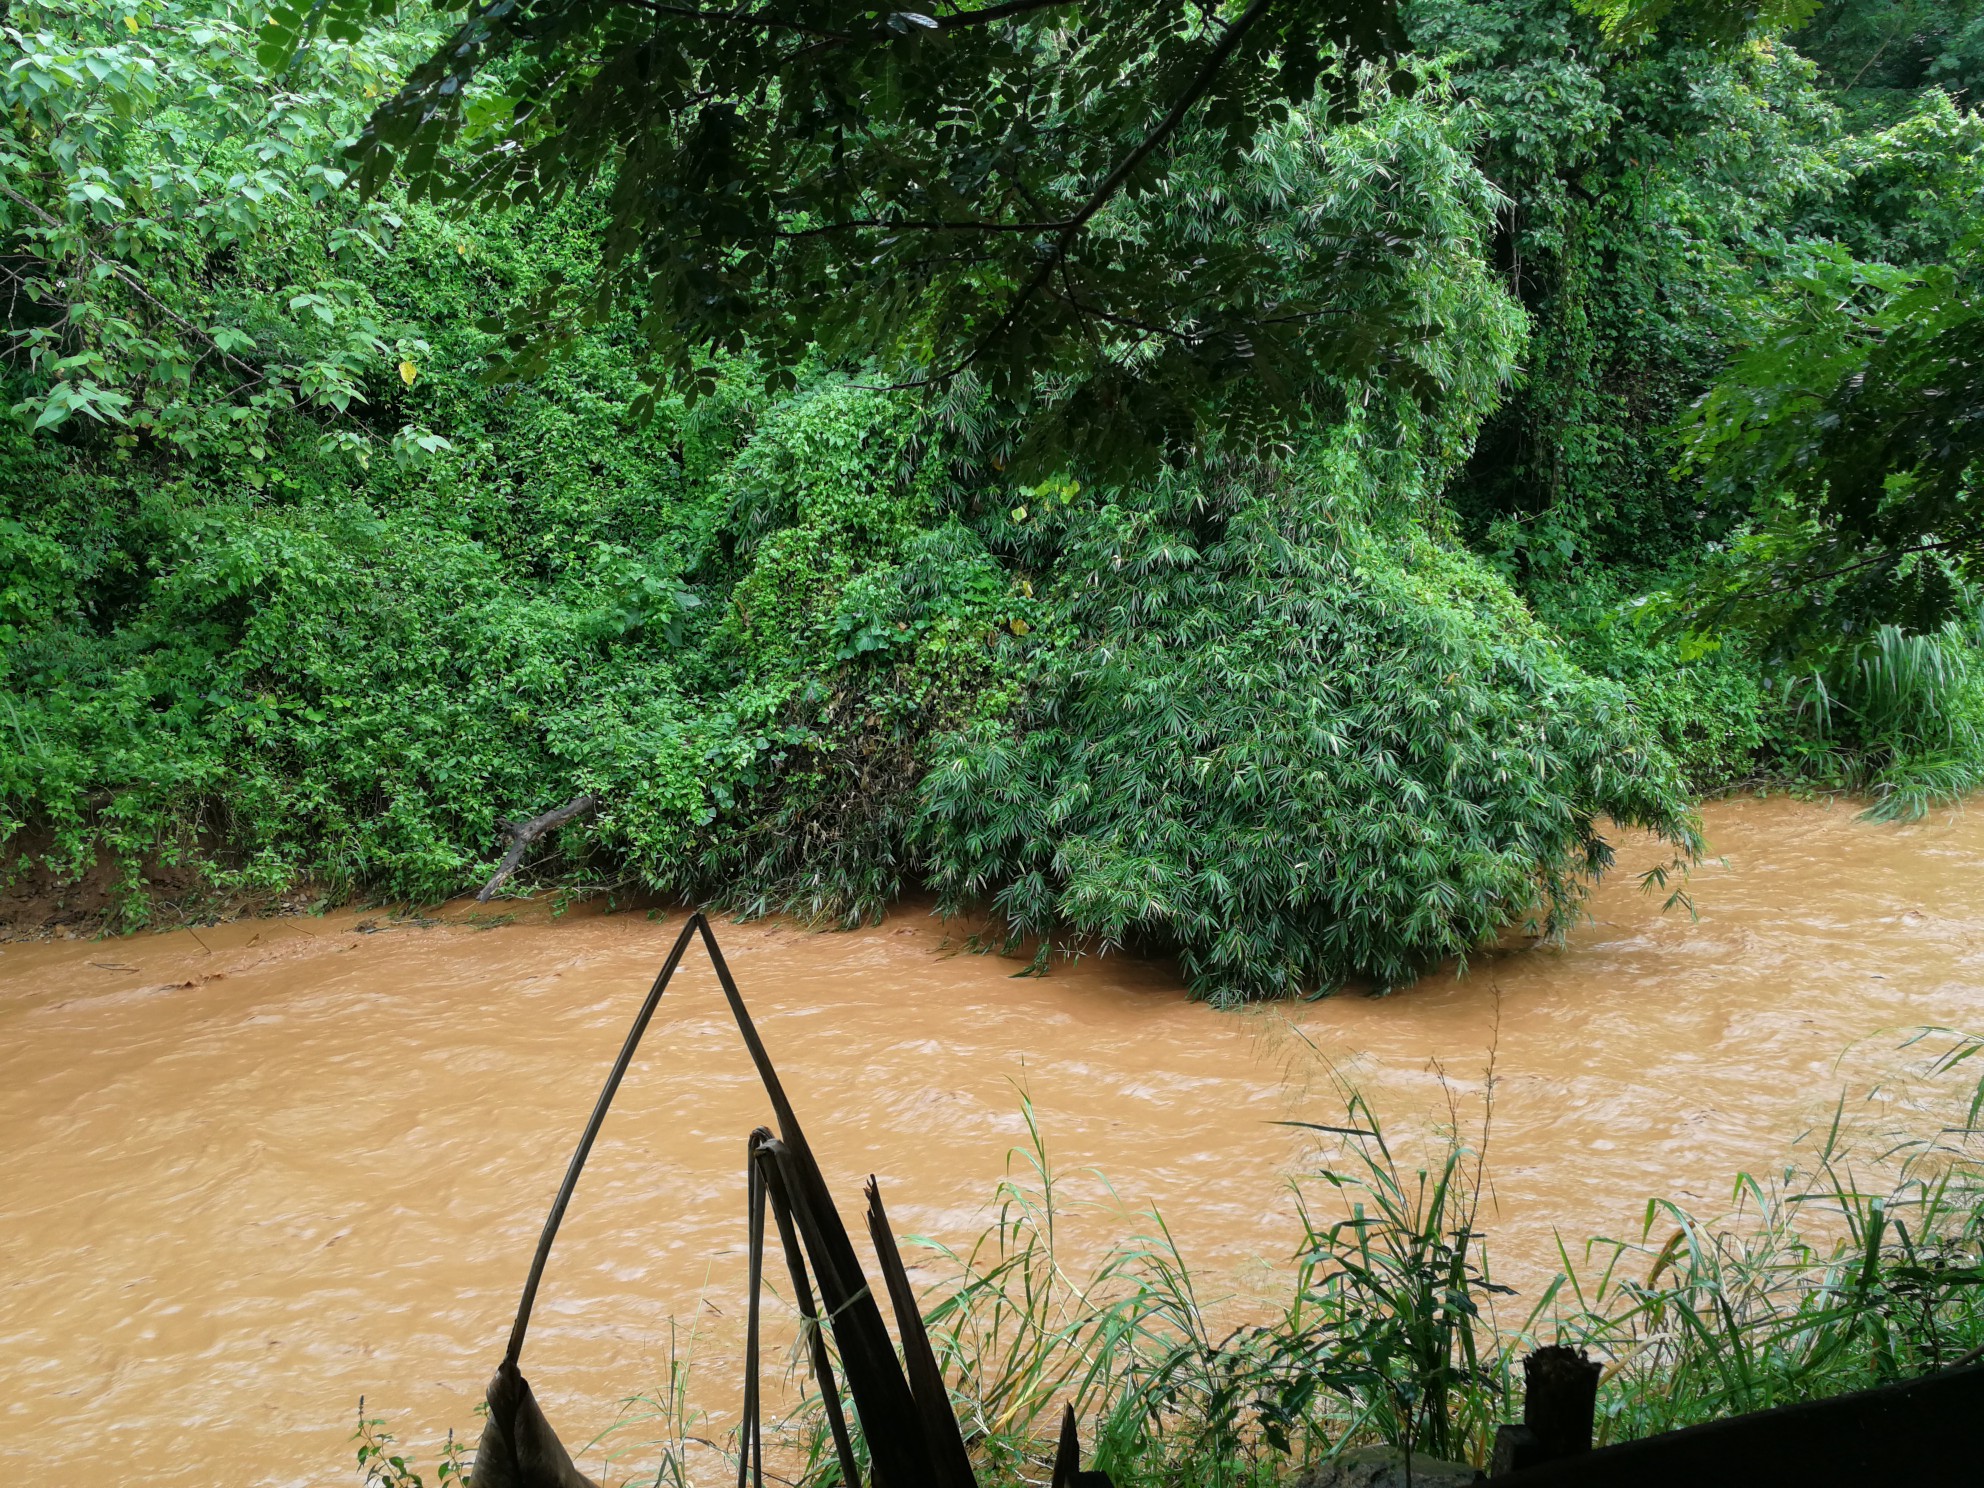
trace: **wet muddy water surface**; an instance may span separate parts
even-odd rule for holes
[[[1058,1165],[1101,1170],[1129,1206],[1159,1206],[1210,1293],[1263,1291],[1296,1237],[1286,1179],[1313,1156],[1312,1137],[1280,1122],[1337,1118],[1328,1066],[1359,1085],[1396,1131],[1424,1131],[1444,1119],[1449,1091],[1475,1113],[1492,1049],[1496,1079],[1487,1230],[1498,1275],[1531,1291],[1555,1269],[1554,1236],[1630,1232],[1653,1194],[1717,1210],[1736,1172],[1779,1163],[1801,1130],[1891,1066],[1908,1031],[1925,1023],[1984,1029],[1984,809],[1901,828],[1861,823],[1845,807],[1738,799],[1705,810],[1713,858],[1693,876],[1697,919],[1639,891],[1630,870],[1655,858],[1633,842],[1566,949],[1499,952],[1398,995],[1223,1013],[1188,1002],[1165,966],[1109,957],[1015,978],[1022,963],[963,953],[942,922],[908,909],[871,929],[823,936],[780,925],[719,926],[719,936],[846,1214],[873,1171],[900,1231],[968,1244],[1023,1127],[1019,1090],[1028,1091]],[[424,927],[353,912],[108,940],[0,945],[0,1481],[51,1484],[324,1484],[354,1481],[349,1438],[360,1393],[426,1458],[446,1425],[470,1434],[548,1201],[605,1070],[681,918],[583,911],[478,928],[457,912]],[[732,1323],[741,1311],[744,1137],[769,1114],[707,966],[694,951],[660,1011],[577,1194],[540,1296],[525,1364],[561,1431],[580,1441],[611,1420],[622,1397],[657,1385],[693,1331],[714,1406],[733,1392]]]

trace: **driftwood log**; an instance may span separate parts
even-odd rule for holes
[[[503,823],[500,829],[512,844],[494,874],[476,896],[477,902],[488,902],[498,890],[519,868],[531,843],[543,835],[594,811],[599,803],[593,795],[586,793],[527,821]]]

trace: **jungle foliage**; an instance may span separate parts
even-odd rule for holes
[[[353,153],[364,181],[376,190],[398,171],[412,197],[482,207],[536,203],[595,187],[599,271],[580,284],[548,283],[510,324],[505,350],[513,372],[535,369],[559,340],[617,315],[638,327],[655,383],[692,394],[713,386],[720,353],[757,352],[769,391],[791,390],[800,363],[930,389],[963,380],[1006,410],[1023,468],[1050,475],[1070,454],[1126,472],[1219,441],[1255,445],[1325,393],[1327,372],[1380,367],[1413,329],[1380,297],[1345,305],[1336,285],[1384,274],[1407,245],[1366,222],[1309,218],[1305,252],[1330,264],[1327,278],[1289,274],[1270,246],[1177,194],[1181,170],[1233,175],[1258,137],[1313,101],[1337,114],[1357,101],[1358,62],[1389,63],[1400,41],[1391,3],[1199,6],[1169,0],[1027,1],[895,11],[860,0],[772,0],[743,10],[627,5],[617,0],[506,0],[456,7],[462,19],[371,118]],[[273,7],[261,56],[277,65],[316,35],[361,36],[374,0],[282,1]]]
[[[847,924],[915,891],[997,915],[1014,938],[1175,953],[1198,994],[1221,1000],[1403,982],[1511,926],[1562,929],[1625,824],[1694,852],[1693,794],[1751,779],[1870,791],[1888,814],[1913,815],[1977,782],[1984,708],[1977,651],[1974,318],[1980,127],[1955,67],[1896,73],[1877,111],[1843,79],[1855,10],[1825,7],[1804,31],[1737,33],[1708,6],[1598,15],[1557,0],[1409,0],[1395,29],[1292,31],[1276,12],[1137,3],[1129,32],[1031,5],[897,15],[775,4],[728,44],[708,19],[570,4],[503,9],[455,72],[447,17],[179,0],[16,0],[0,80],[0,267],[7,284],[0,462],[0,820],[13,866],[67,884],[114,869],[123,923],[155,912],[147,877],[179,860],[217,897],[313,891],[433,899],[476,886],[499,852],[498,826],[589,791],[600,809],[550,842],[523,882],[621,889]],[[683,110],[617,135],[593,109],[672,45],[679,86],[736,102],[728,146]],[[1241,83],[1211,81],[1091,213],[1083,210],[1226,45],[1260,50]],[[1074,235],[988,229],[1081,217]],[[432,118],[404,108],[459,76]]]

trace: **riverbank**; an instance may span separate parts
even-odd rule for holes
[[[1858,822],[1849,809],[1779,800],[1712,803],[1692,919],[1637,889],[1630,850],[1566,949],[1501,953],[1382,1001],[1352,997],[1231,1015],[1189,1003],[1163,968],[1116,957],[1015,979],[1022,964],[968,954],[922,915],[826,937],[772,923],[722,929],[725,947],[839,1194],[877,1172],[898,1229],[961,1244],[977,1234],[1008,1149],[1024,1138],[1016,1083],[1027,1087],[1071,1196],[1099,1193],[1084,1167],[1105,1171],[1129,1208],[1160,1207],[1209,1296],[1263,1296],[1298,1232],[1284,1180],[1315,1157],[1288,1119],[1315,1119],[1329,1093],[1312,1044],[1360,1087],[1403,1140],[1423,1141],[1444,1122],[1447,1088],[1474,1104],[1494,1051],[1493,1191],[1482,1221],[1497,1274],[1533,1300],[1556,1267],[1555,1236],[1635,1233],[1650,1195],[1715,1213],[1736,1173],[1774,1166],[1839,1097],[1891,1074],[1909,1027],[1984,1024],[1984,812],[1899,827]],[[346,1472],[358,1394],[414,1437],[450,1424],[467,1433],[557,1172],[672,927],[593,907],[554,921],[402,923],[376,913],[234,923],[191,932],[0,947],[0,1180],[23,1199],[0,1220],[0,1334],[13,1340],[12,1397],[0,1418],[0,1465],[59,1484],[137,1473],[160,1483],[325,1483]],[[658,1020],[575,1202],[532,1337],[533,1372],[568,1439],[607,1425],[624,1396],[667,1379],[670,1343],[695,1334],[717,1409],[732,1409],[726,1349],[740,1311],[743,1136],[764,1114],[707,974],[693,965]],[[147,1446],[163,1431],[198,1437],[198,1459],[159,1467]],[[1099,1216],[1070,1230],[1077,1255],[1124,1233]]]
[[[681,905],[632,885],[553,880],[533,892],[479,903],[472,896],[423,903],[338,890],[307,878],[275,894],[227,886],[241,868],[207,843],[187,845],[183,851],[149,857],[135,872],[106,857],[78,876],[58,873],[48,866],[53,843],[47,834],[24,830],[11,839],[0,867],[0,944],[151,934],[208,927],[244,919],[272,919],[359,911],[393,921],[451,920],[489,924],[501,918],[561,916],[577,906],[602,913],[672,912]],[[1848,793],[1814,790],[1807,782],[1757,779],[1717,792],[1698,804],[1713,811],[1724,802],[1789,801],[1826,810],[1857,813],[1869,803]],[[893,907],[896,914],[918,914],[930,908],[929,895],[910,895]],[[1640,834],[1612,827],[1609,835],[1632,838]],[[1522,944],[1522,937],[1512,929],[1510,944]],[[1931,819],[1955,812],[1931,812]]]

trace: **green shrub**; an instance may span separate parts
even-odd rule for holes
[[[932,874],[954,902],[988,897],[1018,936],[1064,934],[1176,952],[1195,993],[1219,1001],[1325,991],[1355,977],[1389,989],[1527,917],[1546,932],[1569,924],[1588,880],[1611,861],[1600,818],[1653,829],[1686,852],[1696,840],[1678,773],[1621,688],[1583,675],[1486,568],[1402,522],[1378,527],[1354,499],[1331,500],[1323,470],[1175,479],[1069,516],[1051,591],[1059,613],[1015,717],[959,735],[925,785]]]
[[[1738,642],[1703,650],[1651,623],[1629,584],[1630,575],[1591,568],[1570,581],[1534,585],[1536,612],[1561,636],[1579,667],[1623,686],[1676,763],[1691,790],[1708,793],[1754,778],[1767,770],[1765,756],[1789,713],[1768,688],[1763,664]]]
[[[459,406],[448,427],[477,431],[418,472],[375,467],[347,490],[350,463],[299,443],[277,444],[285,479],[278,491],[233,491],[123,463],[52,462],[25,445],[2,453],[23,476],[53,463],[58,479],[20,483],[19,517],[0,525],[8,646],[0,722],[14,738],[0,771],[10,830],[39,829],[48,866],[72,879],[101,857],[120,865],[130,918],[145,914],[140,878],[147,860],[198,850],[216,887],[268,891],[313,878],[331,891],[434,899],[470,888],[491,869],[499,822],[593,791],[602,808],[545,856],[552,873],[640,882],[651,889],[844,919],[874,912],[904,891],[920,739],[1002,705],[995,645],[1024,598],[971,530],[939,516],[930,469],[916,462],[900,400],[821,382],[760,415],[672,420],[611,457],[618,472],[602,491],[571,470],[530,497],[491,495],[483,467],[491,438],[541,440],[517,470],[621,416],[550,386],[477,403],[444,371],[434,379]]]

